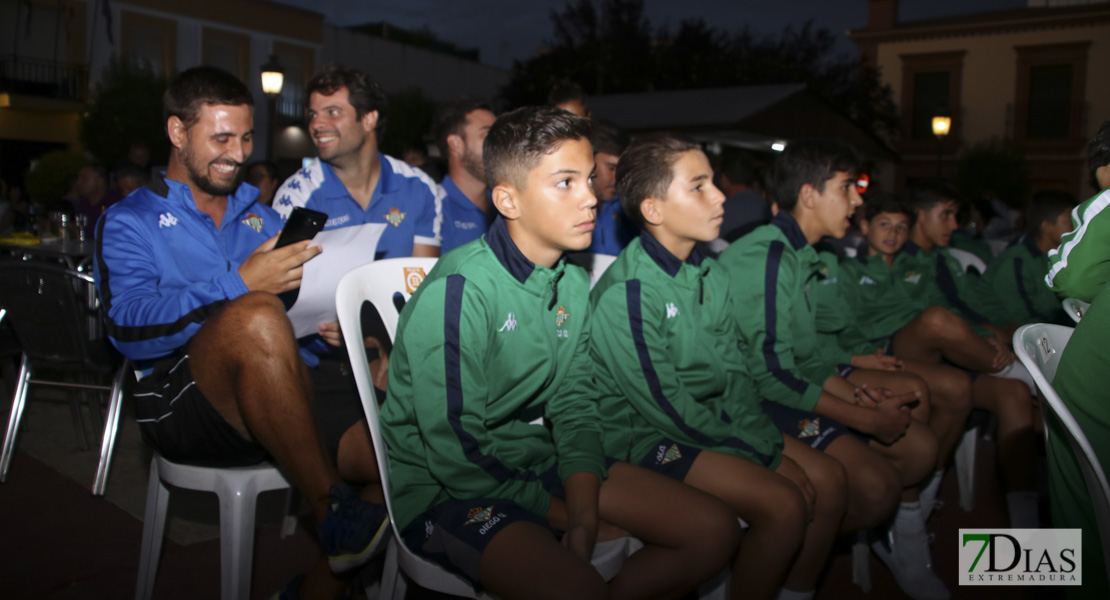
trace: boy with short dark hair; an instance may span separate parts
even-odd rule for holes
[[[800,140],[791,143],[777,159],[768,179],[768,190],[780,209],[773,221],[738,240],[722,253],[720,261],[730,270],[731,290],[738,309],[733,311],[741,332],[749,367],[775,421],[783,432],[803,439],[841,461],[848,474],[849,502],[843,530],[877,526],[893,512],[901,493],[903,501],[890,531],[894,539],[874,547],[893,571],[902,589],[916,598],[948,598],[946,587],[931,571],[924,517],[917,496],[917,488],[935,468],[938,439],[920,419],[911,416],[908,404],[920,402],[918,418],[927,419],[928,406],[918,383],[897,390],[891,398],[878,388],[859,385],[834,372],[819,375],[803,370],[802,365],[819,353],[813,286],[821,285],[823,264],[813,246],[824,236],[844,237],[855,208],[862,202],[856,187],[859,157],[849,145],[825,140]],[[853,430],[866,435],[842,435]],[[811,423],[819,433],[810,435]]]
[[[1052,190],[1042,190],[1033,195],[1026,212],[1027,232],[1015,241],[992,262],[983,278],[994,293],[997,322],[1018,325],[1039,322],[1071,325],[1072,321],[1063,310],[1060,298],[1046,286],[1044,276],[1049,270],[1047,252],[1058,247],[1062,236],[1072,230],[1071,211],[1077,204],[1076,198],[1067,192]]]
[[[526,107],[501,116],[491,128],[483,149],[486,177],[499,215],[486,236],[443,256],[402,311],[390,364],[389,397],[382,410],[383,433],[390,447],[393,504],[403,537],[412,550],[504,598],[676,597],[720,571],[739,539],[735,514],[717,499],[640,467],[604,457],[589,351],[588,276],[560,258],[565,251],[586,249],[593,231],[596,201],[589,184],[594,165],[586,120],[550,107]],[[600,531],[607,538],[627,532],[643,541],[646,548],[632,555],[608,586],[588,562]],[[530,422],[543,415],[552,430]],[[563,532],[561,544],[552,530]]]
[[[886,340],[888,350],[901,359],[927,365],[945,360],[965,370],[971,379],[972,407],[991,411],[999,420],[999,463],[1006,486],[1011,527],[1038,527],[1035,472],[1027,467],[1035,461],[1034,409],[1030,392],[1023,381],[990,375],[1004,371],[1013,364],[1014,357],[1005,341],[989,334],[985,338],[966,320],[943,306],[920,301],[922,296],[935,302],[943,302],[937,274],[948,279],[949,289],[957,289],[945,254],[936,254],[937,260],[923,259],[924,251],[914,254],[901,251],[909,236],[904,231],[912,222],[913,210],[893,199],[869,199],[868,218],[862,223],[869,245],[868,251],[841,263],[846,275],[843,288],[857,322],[867,338],[877,341]],[[918,212],[920,219],[932,210],[925,240],[942,238],[954,228],[954,201],[947,201]],[[935,474],[928,491],[940,475]]]
[[[599,205],[597,212],[597,224],[589,250],[593,254],[605,254],[615,256],[640,232],[621,209],[616,187],[616,174],[620,156],[629,145],[630,139],[627,133],[610,123],[603,121],[593,120],[590,140],[593,148],[595,163],[595,174],[593,186]]]
[[[607,454],[622,457],[724,499],[750,526],[732,570],[734,598],[768,598],[784,587],[781,597],[810,598],[843,518],[846,499],[844,470],[836,461],[791,438],[785,438],[763,412],[738,344],[726,270],[696,247],[717,238],[722,220],[724,196],[712,183],[712,168],[697,142],[671,134],[650,134],[637,138],[622,155],[618,170],[618,192],[627,214],[644,229],[602,277],[590,295],[594,311],[590,358],[595,362]]]

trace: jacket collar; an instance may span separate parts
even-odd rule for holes
[[[794,250],[799,250],[805,246],[809,245],[805,235],[797,221],[788,211],[780,210],[776,216],[772,219],[771,224],[779,228],[790,243]]]
[[[524,284],[536,267],[534,263],[527,259],[519,249],[508,233],[504,219],[498,214],[486,235],[486,241],[494,254],[500,262],[519,283]]]
[[[640,237],[642,246],[647,254],[671,277],[677,276],[683,263],[667,249],[647,230],[642,230]],[[700,267],[707,256],[696,246],[686,261],[696,267]]]

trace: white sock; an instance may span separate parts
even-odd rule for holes
[[[938,492],[944,473],[944,468],[936,471],[926,485],[921,489],[920,496],[920,502],[923,513],[923,518],[927,521],[936,504],[936,499]]]
[[[814,596],[815,591],[802,592],[790,590],[785,588],[781,588],[775,600],[812,600]]]
[[[921,501],[915,502],[902,502],[896,514],[893,529],[896,534],[908,534],[912,535],[923,534],[925,530],[922,506]]]
[[[1011,528],[1039,528],[1041,524],[1039,518],[1037,493],[1032,491],[1023,491],[1019,492],[1009,492],[1006,496],[1010,519]]]

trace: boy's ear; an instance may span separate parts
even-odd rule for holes
[[[518,218],[520,214],[518,191],[511,185],[502,184],[497,186],[491,191],[492,201],[497,210],[505,219],[514,220]]]
[[[652,197],[648,197],[643,200],[640,205],[640,210],[646,224],[657,226],[663,224],[663,217],[661,207],[662,200]]]
[[[816,205],[816,200],[820,195],[812,184],[806,183],[800,187],[797,205],[811,211]]]
[[[179,117],[175,116],[171,116],[167,121],[166,127],[168,136],[173,146],[178,149],[182,148],[187,143],[188,137],[187,129]]]
[[[870,224],[868,219],[860,219],[859,224],[860,231],[862,235],[866,237],[869,233]]]

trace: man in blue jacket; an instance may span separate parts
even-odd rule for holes
[[[234,76],[209,66],[186,70],[170,84],[164,97],[166,130],[172,145],[166,172],[107,211],[98,223],[95,278],[106,312],[106,329],[116,347],[133,362],[142,375],[134,390],[136,415],[144,439],[166,458],[178,462],[220,466],[252,465],[268,458],[277,462],[314,510],[328,563],[323,560],[299,589],[301,594],[336,596],[347,584],[332,575],[364,564],[387,537],[386,517],[369,437],[358,398],[313,402],[313,382],[299,353],[290,322],[276,294],[299,287],[304,263],[322,251],[306,241],[274,249],[282,221],[275,211],[257,202],[258,189],[241,183],[252,146],[254,101],[247,87]],[[357,491],[343,482],[374,483]]]

